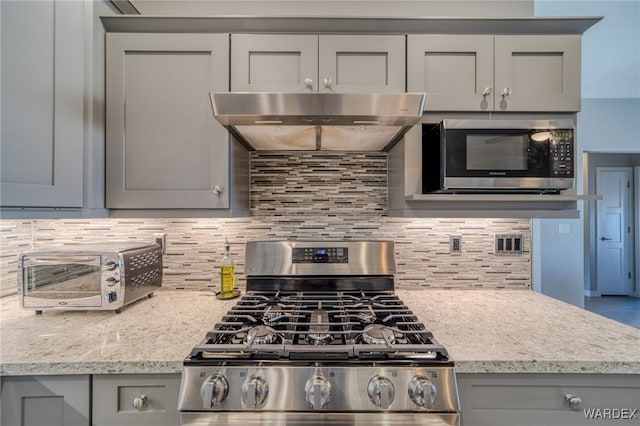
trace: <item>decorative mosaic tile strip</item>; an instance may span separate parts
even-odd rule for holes
[[[100,241],[153,241],[153,232],[167,232],[167,253],[164,258],[164,286],[179,289],[219,289],[218,271],[224,248],[225,237],[229,239],[232,256],[237,264],[238,287],[244,288],[244,246],[247,241],[288,239],[309,240],[335,240],[352,239],[394,240],[396,244],[397,266],[396,285],[401,288],[514,288],[529,289],[531,284],[530,245],[530,222],[525,219],[514,220],[502,219],[420,219],[373,217],[315,217],[309,216],[296,221],[262,217],[237,219],[121,219],[2,221],[1,239],[2,294],[15,292],[17,280],[17,259],[20,251],[64,245],[75,245]],[[525,237],[522,255],[513,256],[494,255],[493,234],[521,232]],[[462,253],[449,253],[449,234],[462,235]]]
[[[239,288],[244,288],[244,246],[247,241],[291,239],[306,240],[392,240],[396,242],[397,267],[396,285],[401,288],[492,288],[527,289],[531,286],[530,219],[424,219],[387,217],[387,161],[385,153],[335,152],[259,152],[251,155],[251,218],[229,219],[178,218],[39,220],[0,220],[0,294],[4,295],[15,292],[17,280],[17,263],[20,252],[30,249],[41,249],[53,246],[112,241],[153,241],[153,232],[167,233],[167,253],[164,257],[164,286],[177,289],[201,290],[206,289],[217,290],[219,286],[218,272],[226,237],[230,243],[232,256],[236,262]],[[515,256],[494,255],[494,234],[524,234],[523,254]],[[462,252],[449,253],[449,235],[462,235]]]

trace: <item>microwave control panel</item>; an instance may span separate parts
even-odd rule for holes
[[[551,131],[550,142],[551,177],[568,178],[573,178],[574,160],[574,146],[573,129],[559,129]]]

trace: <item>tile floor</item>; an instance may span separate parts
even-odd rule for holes
[[[592,312],[599,314],[606,317],[635,327],[640,329],[640,298],[636,298],[623,296],[604,296],[602,297],[585,297],[585,309]]]

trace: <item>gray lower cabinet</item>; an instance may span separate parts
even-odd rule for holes
[[[107,33],[106,41],[106,207],[112,209],[228,209],[230,205],[230,168],[231,150],[229,133],[213,118],[209,92],[227,92],[229,85],[229,34],[147,34]]]
[[[0,159],[0,207],[83,207],[83,149],[85,128],[88,122],[84,115],[84,100],[89,97],[85,90],[85,59],[86,15],[84,3],[57,0],[43,2],[21,1],[0,1],[1,56]]]
[[[405,92],[405,35],[327,35],[231,34],[231,91],[273,92],[360,92],[364,93],[397,92]]]
[[[407,35],[407,91],[426,91],[427,95],[426,111],[498,111],[521,112],[531,111],[552,112],[575,112],[580,110],[581,35],[441,35],[437,34]]]
[[[590,374],[458,374],[459,393],[462,410],[462,426],[519,426],[558,425],[567,426],[629,424],[640,424],[640,375]]]
[[[4,426],[89,426],[91,421],[90,416],[90,376],[86,375],[66,376],[36,376],[2,377],[0,397],[1,405],[1,416],[0,423]]]
[[[157,374],[139,375],[93,375],[93,396],[92,400],[93,426],[175,426],[179,424],[179,413],[177,409],[177,403],[181,374]]]

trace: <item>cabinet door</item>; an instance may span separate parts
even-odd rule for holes
[[[1,399],[1,425],[42,426],[90,426],[90,385],[89,376],[40,376],[2,377]]]
[[[85,122],[83,112],[85,93],[84,15],[82,2],[58,1],[49,2],[10,1],[0,2],[1,28],[1,55],[0,206],[61,207],[83,207],[83,142]]]
[[[362,35],[320,35],[319,40],[319,85],[320,91],[350,92],[360,93],[405,92],[405,36],[396,35],[390,36]]]
[[[292,92],[317,91],[318,85],[317,79],[318,67],[318,35],[270,35],[248,34],[231,34],[231,92]]]
[[[180,378],[180,374],[151,374],[149,375],[97,375],[93,377],[93,426],[111,426],[115,425],[124,426],[174,426],[179,424],[179,414],[177,406]]]
[[[551,36],[495,36],[495,109],[514,111],[580,111],[580,97],[581,37],[577,35],[555,35]]]
[[[458,374],[459,393],[462,412],[462,426],[492,426],[513,425],[526,426],[549,425],[577,426],[588,425],[637,424],[637,412],[632,411],[637,409],[640,398],[640,376],[632,374],[624,375],[602,374]],[[636,418],[629,418],[633,414]]]
[[[106,208],[227,208],[229,204],[229,137],[227,132],[213,117],[209,96],[212,91],[228,91],[228,35],[216,34],[107,34],[106,58],[106,104],[107,108],[106,151]]]
[[[494,109],[493,100],[493,39],[493,35],[409,35],[407,41],[407,87],[409,92],[427,92],[425,110],[434,111],[490,111]]]

